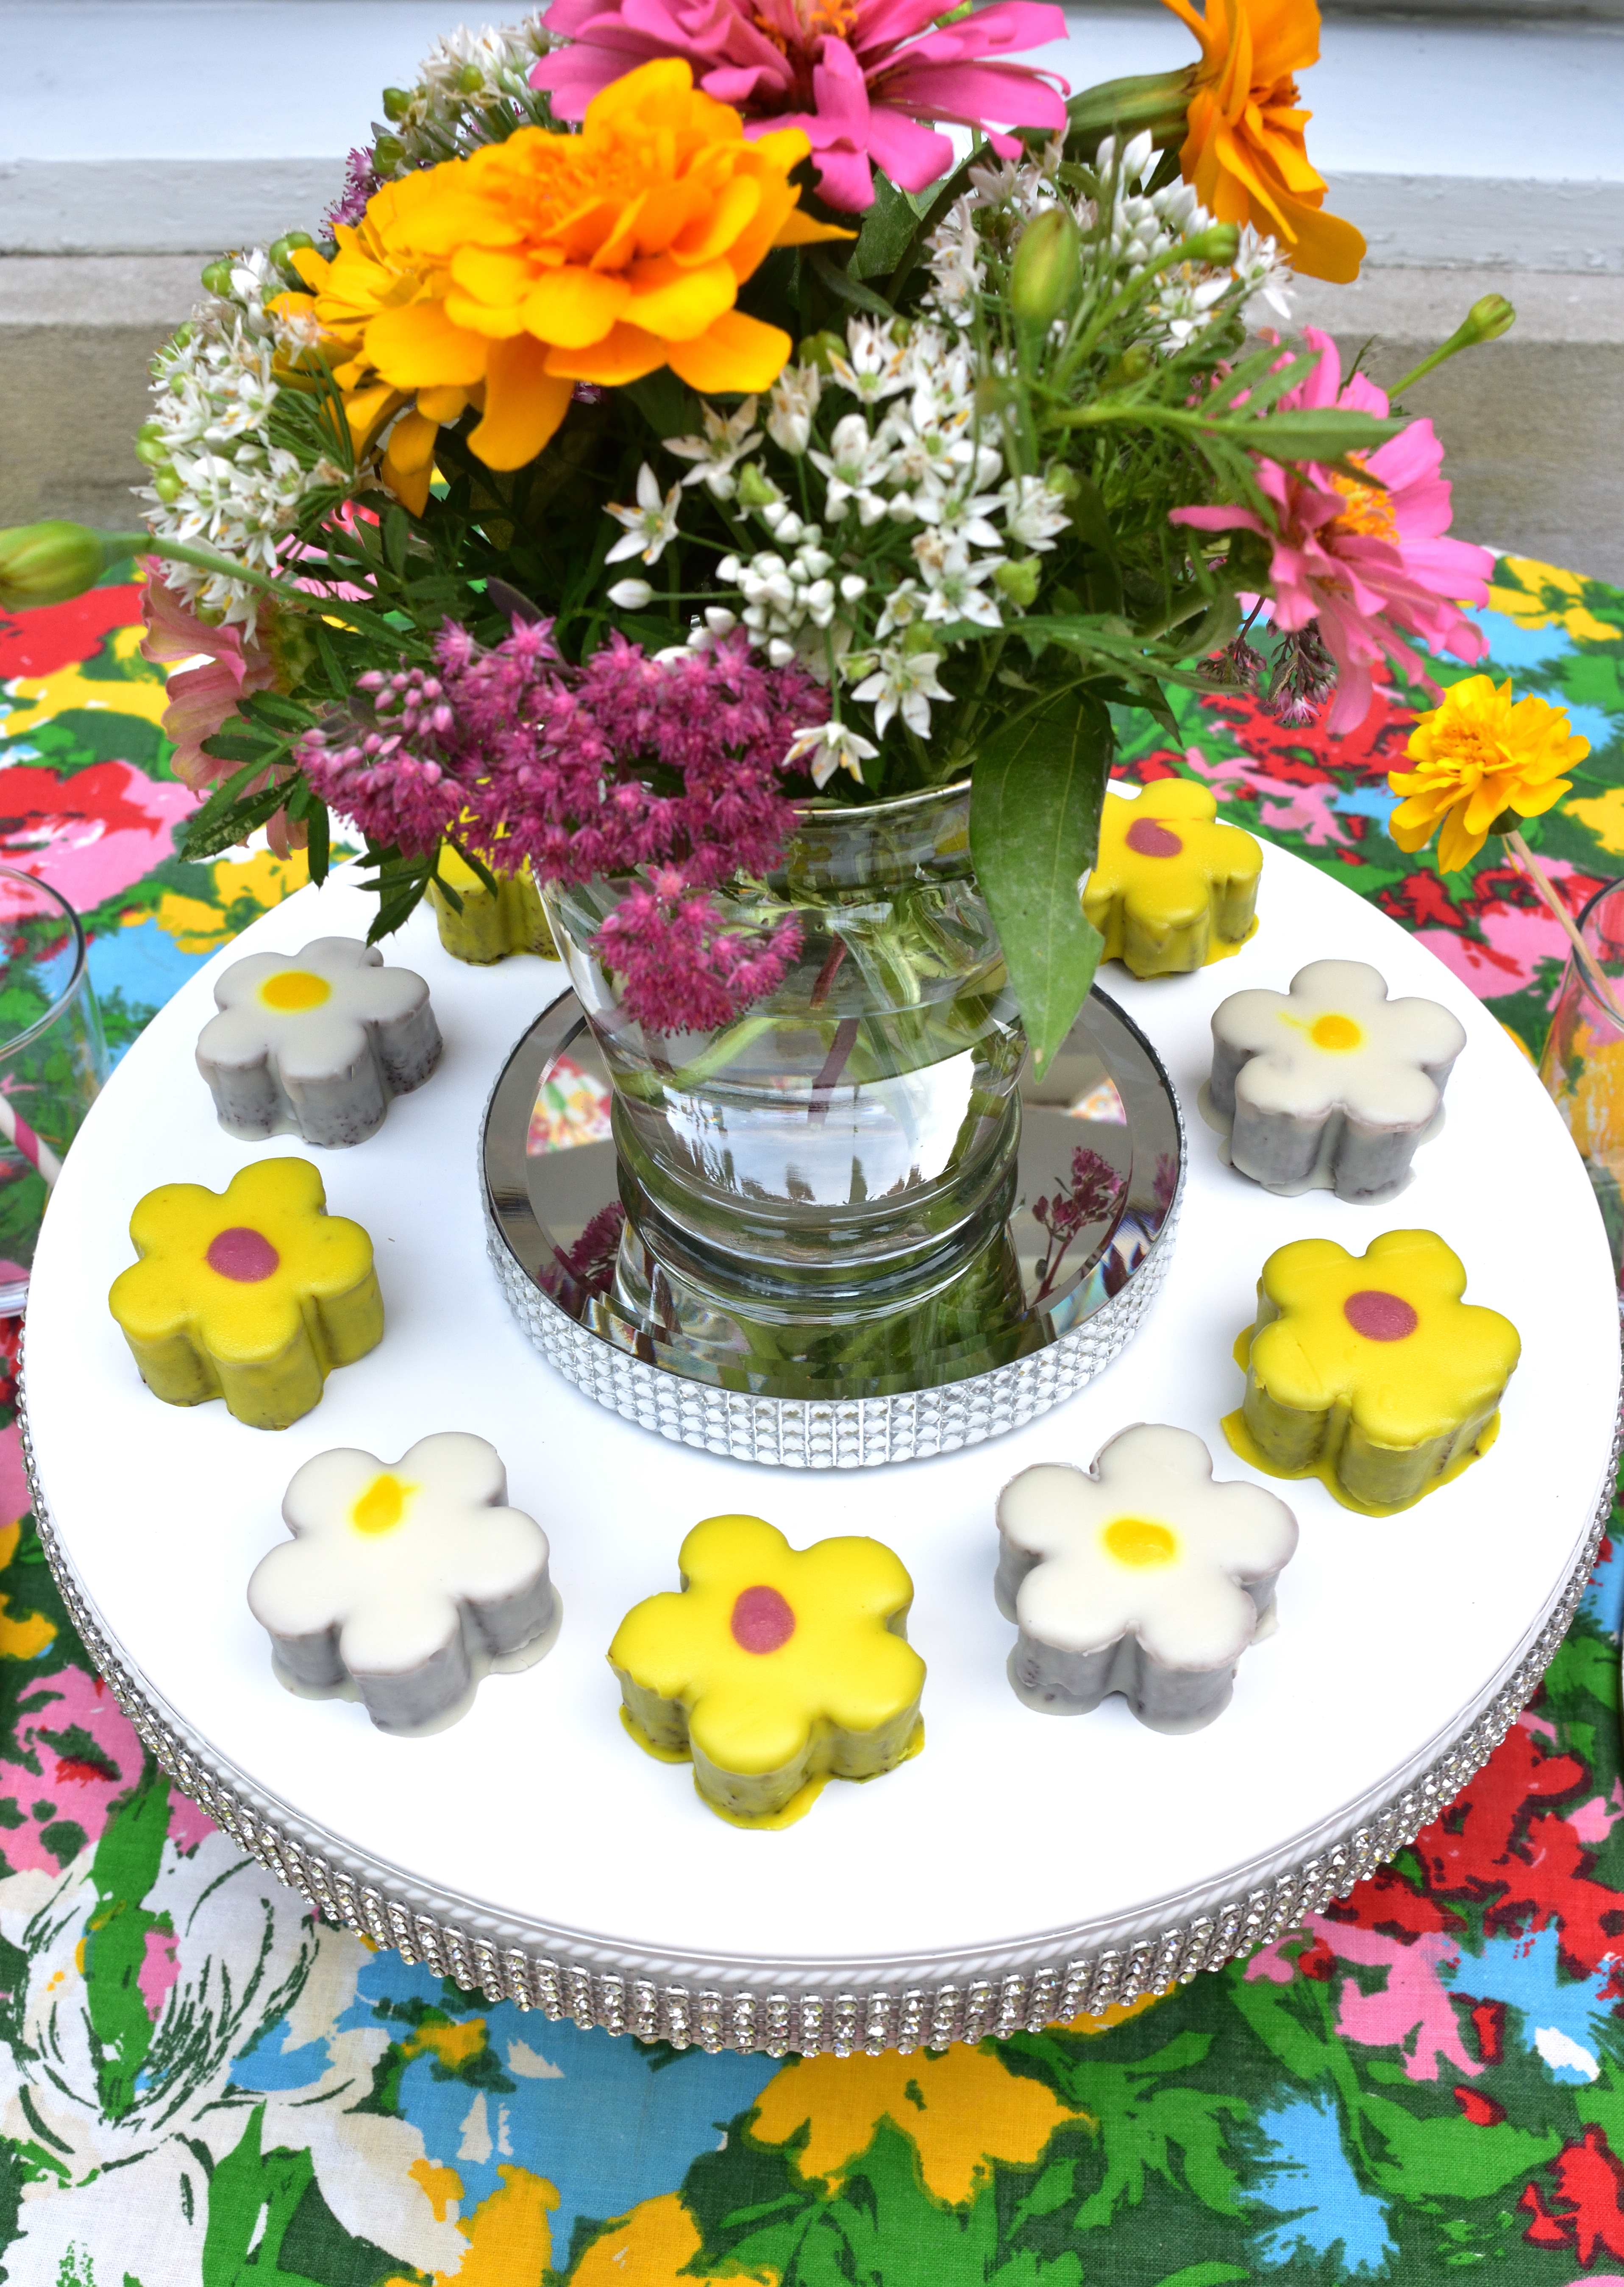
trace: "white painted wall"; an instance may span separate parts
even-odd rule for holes
[[[0,0],[0,162],[296,158],[338,156],[364,137],[383,83],[406,80],[429,42],[460,20],[489,21],[487,11],[460,11],[456,0]],[[1322,61],[1305,80],[1314,161],[1327,173],[1624,182],[1624,28],[1521,21],[1485,24],[1334,18],[1324,26]],[[1079,84],[1187,61],[1191,38],[1171,13],[1077,12],[1067,43],[1034,54]]]

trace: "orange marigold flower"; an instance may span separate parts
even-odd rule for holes
[[[625,384],[666,365],[702,392],[752,392],[769,387],[790,356],[790,336],[737,309],[738,292],[772,248],[852,235],[800,213],[790,173],[810,150],[799,129],[745,139],[739,113],[694,90],[689,64],[674,58],[649,63],[604,89],[589,105],[579,134],[523,128],[507,140],[384,186],[358,226],[339,226],[333,262],[308,251],[295,257],[311,296],[285,297],[323,328],[359,442],[390,421],[384,477],[414,507],[426,499],[437,426],[476,405],[484,414],[469,444],[490,468],[516,469],[541,452],[562,422],[577,382]]]
[[[1355,226],[1321,210],[1328,186],[1306,157],[1304,131],[1312,114],[1299,108],[1296,75],[1319,59],[1320,17],[1315,0],[1206,0],[1204,19],[1186,0],[1163,0],[1197,37],[1203,54],[1194,68],[1180,162],[1185,178],[1194,186],[1202,203],[1220,222],[1250,223],[1279,241],[1298,272],[1343,283],[1357,277],[1366,242]]]

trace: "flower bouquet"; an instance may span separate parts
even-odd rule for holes
[[[1009,1201],[1021,1061],[1047,1068],[1089,992],[1101,941],[1081,909],[1113,748],[1113,708],[1168,715],[1168,689],[1251,685],[1289,717],[1356,725],[1384,663],[1419,642],[1474,658],[1488,554],[1450,540],[1439,445],[1313,333],[1284,338],[1293,269],[1351,279],[1363,249],[1307,160],[1294,74],[1318,53],[1313,0],[1169,0],[1200,43],[1189,69],[1069,92],[1021,54],[1065,34],[1060,9],[1024,0],[939,12],[937,0],[556,0],[533,22],[442,41],[412,89],[395,89],[326,226],[211,263],[203,303],[155,361],[146,534],[102,536],[48,526],[0,540],[0,583],[12,600],[67,593],[122,551],[146,555],[151,655],[199,664],[171,685],[178,768],[208,792],[185,840],[202,857],[265,827],[324,877],[335,818],[362,836],[383,934],[430,890],[445,914],[511,881],[537,884],[614,1080],[616,1142],[670,1265],[776,1264],[830,1313],[849,1292],[963,1267]],[[1478,307],[1445,352],[1510,322],[1493,300]]]

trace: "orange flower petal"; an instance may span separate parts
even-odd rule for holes
[[[668,361],[680,378],[702,393],[757,392],[768,389],[782,371],[792,347],[789,335],[734,309],[721,316],[700,340],[671,344]]]
[[[567,349],[580,349],[603,340],[635,297],[635,289],[621,277],[570,265],[536,281],[524,302],[523,315],[525,329],[541,341]]]
[[[729,263],[718,260],[698,269],[676,270],[668,261],[637,265],[631,273],[626,317],[643,330],[674,343],[692,343],[703,336],[734,304],[738,284]]]
[[[524,335],[510,340],[489,344],[484,417],[469,439],[470,448],[488,467],[504,471],[523,466],[545,448],[564,418],[573,393],[572,384],[548,373],[546,346]]]
[[[608,386],[619,386],[643,377],[666,363],[666,345],[633,324],[623,322],[617,325],[603,341],[582,349],[551,348],[547,352],[546,368],[548,375]]]
[[[489,346],[479,335],[455,327],[442,303],[430,301],[383,310],[371,320],[366,330],[366,351],[379,372],[396,386],[406,389],[458,384],[466,385],[478,380],[485,373]]]

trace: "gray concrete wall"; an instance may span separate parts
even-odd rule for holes
[[[121,528],[135,521],[133,435],[145,415],[148,360],[191,305],[207,255],[314,220],[337,187],[343,162],[309,148],[364,133],[379,82],[406,75],[428,23],[453,24],[460,12],[413,0],[241,0],[227,10],[190,0],[0,0],[0,46],[24,64],[0,90],[0,524],[55,512]],[[1304,282],[1298,316],[1329,330],[1384,383],[1397,378],[1486,290],[1505,291],[1521,313],[1512,336],[1460,358],[1417,388],[1408,403],[1433,417],[1446,443],[1461,534],[1624,582],[1624,37],[1608,25],[1398,24],[1360,17],[1326,24],[1325,59],[1304,91],[1320,111],[1310,141],[1332,182],[1331,204],[1365,229],[1372,251],[1362,281],[1345,289]],[[1079,83],[1186,56],[1188,37],[1164,11],[1132,17],[1118,9],[1076,15],[1060,66]],[[317,24],[337,28],[319,47],[334,62],[313,115],[295,99]],[[205,55],[209,103],[191,100],[189,55]]]

